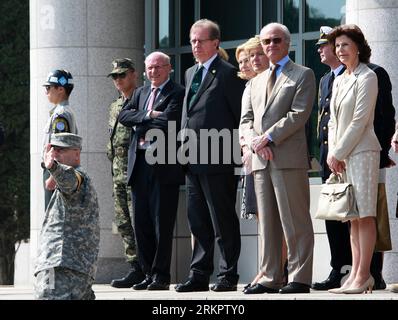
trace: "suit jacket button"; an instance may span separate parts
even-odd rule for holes
[[[325,115],[328,115],[328,112],[325,112]]]
[[[326,101],[329,101],[329,98],[326,98]]]
[[[324,141],[324,144],[327,145],[328,143],[328,141]]]
[[[326,125],[325,127],[324,125],[323,130],[326,131],[327,129]]]

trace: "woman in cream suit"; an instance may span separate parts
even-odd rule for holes
[[[335,80],[331,102],[331,117],[329,123],[329,152],[327,162],[333,173],[346,173],[348,182],[353,185],[360,217],[350,221],[350,236],[352,255],[352,269],[348,278],[341,288],[328,290],[334,293],[361,293],[372,289],[375,281],[370,274],[370,265],[376,238],[376,228],[375,224],[378,180],[379,174],[379,160],[381,147],[375,134],[373,124],[375,107],[378,90],[377,77],[375,73],[365,65],[369,62],[371,50],[360,28],[355,25],[344,25],[335,28],[328,37],[329,41],[334,45],[336,55],[346,67],[346,71]]]

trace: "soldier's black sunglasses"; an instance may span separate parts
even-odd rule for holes
[[[113,80],[116,80],[118,78],[124,79],[126,77],[127,73],[125,72],[118,74],[112,74],[111,76]]]

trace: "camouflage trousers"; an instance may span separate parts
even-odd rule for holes
[[[95,295],[92,286],[93,280],[91,276],[79,272],[68,268],[58,267],[40,271],[36,276],[35,289],[35,299],[42,300],[95,300]]]
[[[121,236],[125,251],[124,249],[127,262],[139,261],[136,255],[135,233],[132,222],[133,207],[132,206],[130,187],[126,184],[127,176],[127,157],[121,157],[115,156],[113,163],[113,187],[114,207],[115,213],[114,222],[117,228],[118,232]]]

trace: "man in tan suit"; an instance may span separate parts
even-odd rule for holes
[[[310,115],[315,96],[316,87],[314,74],[312,70],[294,63],[289,58],[290,33],[286,26],[278,23],[267,24],[261,31],[260,37],[263,48],[270,61],[270,68],[253,79],[248,86],[248,98],[242,108],[240,129],[253,152],[252,165],[259,216],[259,225],[263,251],[260,270],[265,274],[256,285],[246,290],[246,294],[263,293],[309,293],[312,276],[313,248],[313,231],[309,208],[310,203],[309,184],[307,173],[309,166],[308,151],[305,132],[305,125]],[[281,263],[281,248],[284,234],[288,249],[288,266],[290,283],[283,287],[283,267]]]

